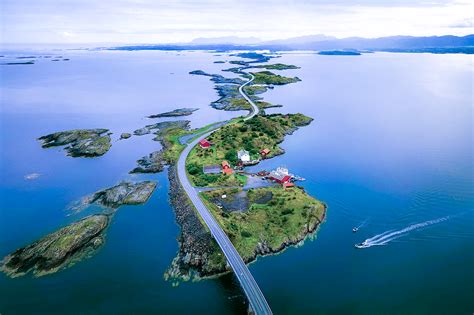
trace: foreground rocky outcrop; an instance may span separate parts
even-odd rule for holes
[[[99,248],[104,242],[104,233],[109,223],[110,219],[108,215],[98,214],[86,217],[44,237],[29,245],[21,248],[6,256],[1,263],[0,270],[12,277],[16,277],[24,275],[30,271],[36,276],[40,276],[53,273],[63,268],[68,267],[73,263],[89,256]]]
[[[103,155],[111,148],[111,139],[107,129],[79,129],[75,130],[63,131],[46,135],[37,139],[42,141],[42,147],[46,148],[58,146],[63,146],[68,145],[64,148],[68,153],[69,156],[76,157],[94,157]]]

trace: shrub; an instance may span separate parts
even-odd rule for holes
[[[244,230],[245,231],[241,231],[241,236],[244,237],[250,237],[253,235],[249,232]]]

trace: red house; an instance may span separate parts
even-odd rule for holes
[[[260,153],[262,157],[266,157],[270,152],[270,150],[268,149],[264,149],[260,151]]]
[[[226,161],[222,161],[222,170],[223,174],[229,175],[233,173],[233,171],[231,167],[230,168],[230,164]]]
[[[289,182],[292,177],[293,176],[289,175],[288,170],[285,168],[280,167],[276,170],[272,171],[268,176],[269,179],[281,184]]]
[[[203,139],[199,141],[199,146],[200,144],[201,148],[208,148],[212,145],[211,144],[208,140],[204,139]]]

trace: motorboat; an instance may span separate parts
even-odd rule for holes
[[[364,242],[353,245],[356,247],[354,248],[360,249],[368,247],[368,245],[366,241],[364,241]]]
[[[358,231],[358,227],[354,227],[352,230],[354,233]]]

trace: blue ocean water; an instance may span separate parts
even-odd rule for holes
[[[308,192],[328,205],[327,218],[315,238],[275,256],[259,259],[249,267],[276,314],[322,313],[327,314],[464,314],[472,312],[474,287],[473,178],[473,130],[472,59],[464,55],[399,54],[379,53],[356,56],[321,56],[303,52],[283,55],[277,62],[297,64],[301,69],[281,72],[300,77],[302,82],[275,88],[264,95],[265,100],[285,106],[267,112],[301,112],[315,119],[312,124],[297,131],[282,144],[287,154],[264,162],[255,169],[287,166],[291,172],[307,178],[302,184]],[[2,257],[52,231],[99,209],[93,207],[77,215],[70,215],[67,206],[85,195],[123,180],[153,179],[160,183],[147,205],[120,207],[108,229],[105,246],[93,257],[55,274],[39,278],[28,276],[12,279],[0,274],[0,312],[7,314],[119,313],[216,314],[246,312],[242,295],[232,275],[175,287],[163,280],[163,274],[176,254],[179,229],[168,201],[168,185],[166,173],[151,175],[128,175],[137,159],[161,147],[148,135],[114,142],[121,132],[130,132],[151,122],[144,116],[181,107],[200,107],[199,111],[188,117],[194,128],[242,114],[217,111],[207,105],[218,97],[208,78],[188,75],[189,71],[199,69],[214,73],[228,66],[211,62],[231,57],[202,52],[128,52],[67,50],[56,52],[71,60],[56,62],[39,58],[35,65],[1,66],[0,171],[0,253]],[[98,127],[111,129],[115,137],[111,150],[102,157],[91,159],[72,159],[59,148],[41,149],[36,137],[59,130]],[[418,223],[447,217],[444,221],[409,231],[384,245],[357,250],[353,245],[387,231],[399,231]],[[8,56],[46,53],[30,52],[6,52]],[[24,176],[31,173],[42,174],[36,180],[25,180]],[[356,234],[351,228],[364,224]]]

